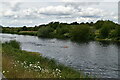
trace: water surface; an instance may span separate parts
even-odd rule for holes
[[[84,74],[91,74],[98,77],[107,78],[117,78],[118,76],[118,50],[120,46],[118,44],[108,43],[102,43],[94,41],[86,43],[81,43],[73,42],[69,40],[65,40],[51,39],[44,39],[33,36],[20,35],[12,34],[0,34],[0,37],[2,37],[2,39],[1,41],[3,42],[11,40],[16,40],[20,42],[21,44],[21,48],[24,50],[36,52],[42,53],[44,57],[45,56],[46,56],[50,58],[53,58],[59,62],[65,64],[65,65],[70,66],[76,69],[77,70],[82,70],[86,73]]]

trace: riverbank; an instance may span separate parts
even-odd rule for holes
[[[4,32],[8,34],[13,34],[24,35],[37,36],[37,31],[22,31],[18,32]]]
[[[37,34],[38,32],[37,31],[21,31],[21,32],[12,32],[12,33],[11,32],[6,32],[7,34],[28,35],[28,36],[37,36]],[[118,42],[119,44],[120,40],[115,40],[115,39],[108,39],[107,37],[106,39],[96,38],[94,40],[90,40],[90,41],[99,41],[99,42],[115,42],[115,43]],[[56,38],[56,39],[69,39],[69,38]],[[77,41],[77,42],[81,42],[81,41]],[[86,41],[83,41],[83,42],[86,42]],[[76,41],[73,41],[76,42]],[[3,33],[3,34],[5,34]],[[47,38],[47,37],[46,37]],[[54,38],[54,37],[53,38]],[[87,42],[88,42],[88,41]]]
[[[95,23],[73,23],[69,24],[67,23],[53,22],[43,25],[41,25],[33,27],[29,27],[25,26],[21,27],[2,27],[1,29],[2,33],[20,34],[25,35],[29,35],[36,36],[44,38],[50,38],[65,39],[69,39],[73,41],[79,42],[98,41],[105,41],[116,42],[120,42],[120,25],[115,23],[112,21],[107,20],[103,21],[104,20],[99,20]]]
[[[87,78],[87,76],[86,76],[81,72],[79,72],[69,67],[67,67],[63,65],[56,62],[55,60],[46,58],[47,57],[43,57],[42,54],[34,52],[28,52],[20,49],[20,43],[19,43],[15,41],[10,41],[9,43],[7,42],[2,44],[2,69],[3,67],[2,71],[3,75],[7,78]]]

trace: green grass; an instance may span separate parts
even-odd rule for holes
[[[15,45],[18,46],[18,45],[20,46],[21,45],[17,42],[15,41],[12,41],[4,43],[2,45],[2,69],[3,67],[2,71],[5,77],[10,78],[87,78],[87,76],[86,76],[81,72],[79,72],[69,67],[65,66],[62,64],[57,63],[55,60],[46,58],[47,57],[43,57],[40,53],[32,52],[28,52],[20,49],[20,47],[15,47]]]
[[[37,31],[22,31],[18,32],[18,34],[25,35],[37,36]]]

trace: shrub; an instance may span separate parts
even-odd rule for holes
[[[4,44],[12,46],[14,48],[20,49],[20,43],[14,40],[9,41],[11,42],[7,42]]]
[[[90,29],[89,26],[85,25],[80,25],[82,26],[74,26],[72,30],[71,31],[71,39],[73,40],[75,40],[80,41],[78,40],[83,41],[89,40],[90,33]]]
[[[47,38],[52,37],[51,34],[52,33],[54,29],[50,27],[43,27],[38,30],[38,35],[37,33],[38,37],[49,37]]]

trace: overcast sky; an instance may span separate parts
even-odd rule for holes
[[[83,22],[95,22],[98,20],[102,20],[100,19],[107,20],[111,20],[117,23],[118,21],[118,0],[89,0],[89,3],[88,0],[43,0],[45,1],[41,0],[5,0],[2,2],[0,2],[0,24],[4,26],[17,26],[21,27],[24,25],[28,26],[32,26],[36,25],[45,24],[54,21],[65,22],[69,23],[74,22],[76,21],[80,23]]]

